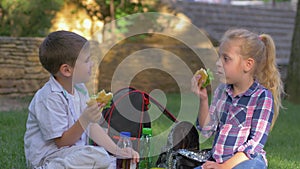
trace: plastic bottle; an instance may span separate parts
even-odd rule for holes
[[[132,163],[131,158],[121,157],[122,156],[117,156],[116,163],[116,168],[119,169],[135,169],[136,167],[136,165]],[[119,142],[118,140],[117,146],[122,149],[123,148],[129,147],[132,148],[132,143],[130,139],[131,135],[131,133],[129,132],[121,132],[120,135]]]
[[[152,133],[152,129],[150,128],[143,128],[142,133],[142,137],[140,139],[140,160],[138,168],[141,169],[150,169],[151,167],[151,161],[150,148]]]

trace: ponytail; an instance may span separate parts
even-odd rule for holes
[[[264,54],[265,58],[265,60],[259,65],[259,69],[256,74],[257,79],[261,84],[272,92],[274,100],[274,114],[271,126],[271,130],[272,129],[276,121],[279,114],[279,110],[283,107],[281,101],[281,95],[284,93],[283,84],[281,80],[280,74],[278,68],[277,70],[276,57],[276,51],[274,42],[271,36],[266,34],[263,34],[259,36],[259,40],[263,42],[265,46],[263,54]]]
[[[258,35],[245,29],[231,29],[226,31],[224,35],[221,40],[221,42],[228,41],[226,40],[236,39],[240,40],[241,56],[245,59],[249,58],[253,58],[256,62],[255,68],[253,74],[255,79],[266,88],[271,91],[273,96],[274,102],[274,114],[271,126],[271,130],[272,129],[277,119],[279,112],[280,108],[282,108],[281,99],[281,95],[284,94],[283,85],[276,63],[276,51],[274,42],[271,36],[266,34]]]

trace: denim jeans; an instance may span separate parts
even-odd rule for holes
[[[248,160],[245,161],[239,164],[232,169],[267,169],[267,166],[262,156],[263,155],[257,155],[254,159]]]
[[[231,169],[267,169],[267,166],[262,156],[263,155],[259,155],[257,156],[253,159],[249,160],[247,160],[239,164],[233,168]],[[193,169],[202,169],[202,167],[200,166],[195,168]]]

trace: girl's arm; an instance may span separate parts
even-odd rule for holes
[[[200,108],[199,106],[198,118],[199,126],[202,128],[208,124],[210,120],[209,111],[209,109],[208,98],[204,98],[206,99],[200,99],[200,106],[199,104]],[[202,89],[205,90],[207,89]]]
[[[257,154],[261,152],[265,145],[269,134],[272,121],[274,112],[273,101],[272,93],[269,91],[264,91],[260,96],[255,106],[254,104],[254,110],[251,123],[251,127],[249,137],[247,141],[236,150],[239,152],[244,152],[245,155],[250,159],[254,158]]]
[[[249,139],[242,145],[237,149],[238,152],[228,160],[226,161],[222,164],[218,164],[214,162],[210,162],[205,165],[213,166],[211,165],[217,166],[216,168],[226,169],[228,168],[232,168],[242,162],[246,160],[252,159],[256,154],[257,156],[256,152],[258,152],[262,150],[267,140],[273,116],[273,101],[272,94],[269,92],[264,92],[260,97],[258,100],[254,110],[251,125],[251,129]]]
[[[237,153],[228,160],[225,162],[221,164],[215,163],[217,162],[208,161],[204,164],[202,165],[203,169],[231,169],[240,163],[244,161],[249,160],[249,159],[243,152],[239,152]]]
[[[199,125],[202,129],[210,120],[209,113],[209,110],[208,97],[206,88],[201,88],[202,83],[200,84],[198,84],[199,78],[201,78],[201,76],[197,75],[193,77],[191,82],[192,86],[191,90],[200,98],[200,103],[199,107],[198,118]]]
[[[222,164],[222,168],[226,169],[230,169],[242,162],[250,159],[245,155],[246,154],[242,152],[238,152],[228,160],[226,161]]]

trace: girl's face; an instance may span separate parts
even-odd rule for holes
[[[240,48],[239,44],[241,43],[240,40],[227,40],[220,45],[219,52],[219,58],[217,62],[218,73],[220,76],[222,82],[224,83],[231,84],[235,84],[239,82],[242,78],[243,74],[243,60],[240,54]]]
[[[77,59],[75,66],[73,77],[74,77],[73,80],[74,83],[84,83],[89,81],[92,73],[92,63],[90,53],[87,49],[87,51],[81,52]]]

